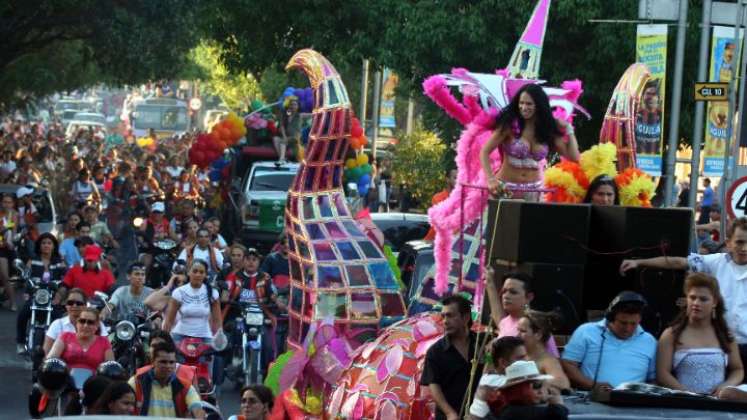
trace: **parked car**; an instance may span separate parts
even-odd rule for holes
[[[288,191],[294,178],[300,167],[299,163],[287,163],[281,164],[270,161],[259,161],[252,165],[243,179],[237,197],[233,198],[236,209],[240,215],[240,237],[243,243],[267,251],[277,241],[277,237],[284,227],[284,212]]]
[[[417,293],[435,262],[433,251],[433,243],[429,241],[418,240],[414,240],[408,242],[402,246],[399,253],[397,263],[401,273],[401,279],[406,287],[405,300],[408,308],[416,298]]]
[[[389,212],[391,213],[371,213],[371,217],[374,224],[383,232],[387,245],[391,246],[393,252],[396,256],[402,246],[409,241],[423,239],[426,235],[430,227],[427,215],[423,214]]]

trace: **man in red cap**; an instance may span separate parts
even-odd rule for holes
[[[96,291],[108,292],[113,288],[115,281],[111,271],[107,268],[102,268],[100,262],[102,251],[97,245],[88,245],[84,248],[82,264],[73,266],[67,273],[64,278],[61,286],[62,292],[66,294],[68,289],[79,288],[83,290],[89,298],[93,296]]]

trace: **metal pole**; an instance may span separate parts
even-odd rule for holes
[[[368,58],[363,60],[362,69],[361,96],[360,105],[360,111],[358,116],[362,126],[365,130],[366,125],[367,101],[367,97],[369,73],[369,62]]]
[[[731,129],[728,132],[725,141],[723,163],[724,171],[718,187],[719,197],[719,202],[722,207],[722,216],[720,222],[720,232],[725,232],[726,216],[726,192],[733,177],[729,158],[731,154],[731,140],[734,129],[734,119],[737,96],[736,85],[740,76],[739,74],[732,73],[729,89],[729,106],[728,123]],[[739,0],[737,10],[736,23],[734,29],[734,43],[738,45],[741,28],[744,20],[744,4],[743,0]],[[736,64],[742,62],[743,48],[737,48]]]
[[[703,129],[705,105],[704,101],[696,101],[695,110],[694,125],[692,141],[692,154],[690,168],[690,186],[688,198],[688,207],[695,208],[700,167],[700,160],[701,150],[704,133]],[[697,81],[706,81],[707,76],[710,34],[710,22],[711,16],[712,0],[704,0],[703,5],[699,56],[697,77]]]
[[[668,146],[666,161],[665,206],[671,206],[677,146],[679,137],[679,119],[680,115],[683,77],[683,69],[685,49],[685,40],[687,22],[688,0],[680,0],[678,28],[677,35],[675,63],[672,100],[672,105],[670,111],[670,122]]]
[[[375,73],[373,99],[373,127],[373,131],[371,148],[372,158],[375,162],[376,158],[377,145],[379,133],[379,119],[381,92],[382,72],[378,70]]]

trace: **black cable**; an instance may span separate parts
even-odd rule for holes
[[[598,375],[601,365],[602,358],[606,336],[606,324],[601,334],[602,339],[600,349],[600,353],[598,358],[597,365],[595,371],[591,388],[587,395],[587,399],[590,398],[597,383]]]

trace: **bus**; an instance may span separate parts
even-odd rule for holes
[[[143,137],[148,135],[150,129],[154,130],[158,138],[165,138],[183,134],[189,130],[190,120],[188,113],[188,107],[187,102],[171,98],[152,98],[143,100],[135,105],[134,111],[132,114],[132,129],[134,137]]]

